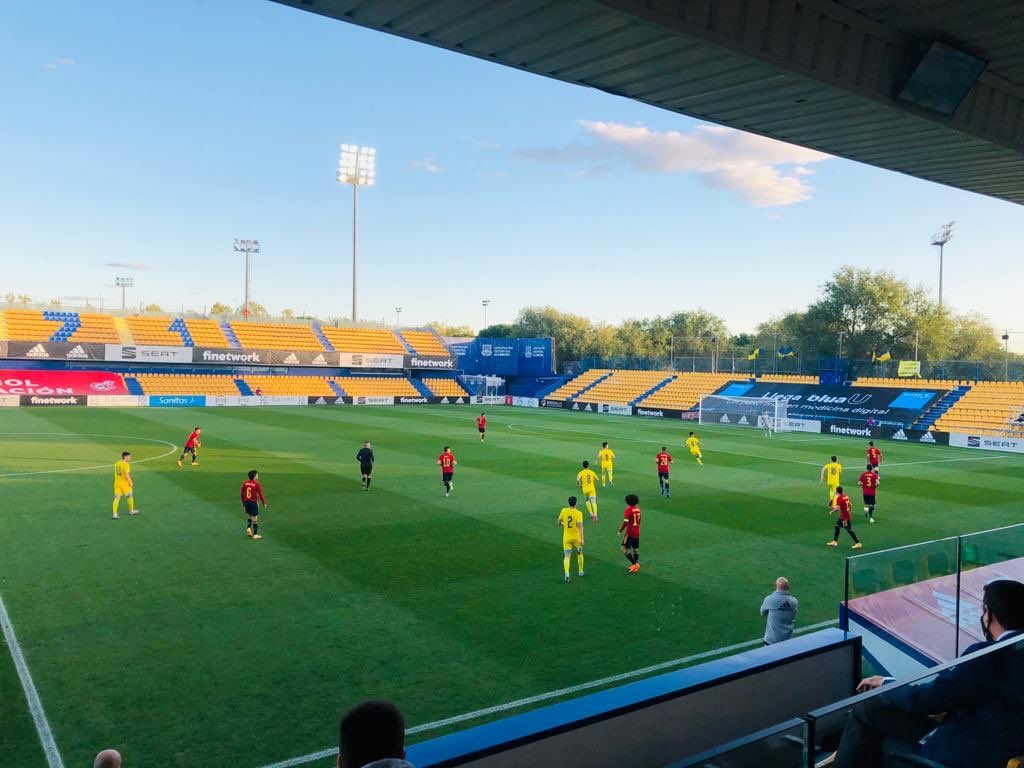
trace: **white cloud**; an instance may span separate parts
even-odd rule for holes
[[[74,59],[66,57],[58,57],[50,62],[44,64],[44,68],[51,71],[57,70],[58,68],[71,66],[76,63]]]
[[[104,267],[118,268],[123,269],[143,271],[148,269],[148,265],[144,263],[134,262],[108,262],[103,264]]]
[[[411,161],[410,166],[415,169],[423,170],[429,173],[436,174],[442,172],[442,167],[431,159],[425,157],[425,159]]]
[[[623,166],[645,172],[696,174],[708,187],[732,190],[757,207],[785,206],[809,200],[814,188],[803,178],[814,173],[808,166],[831,158],[823,153],[725,127],[702,124],[687,133],[672,131],[659,133],[643,126],[601,121],[579,121],[591,141],[587,143],[575,143],[561,147],[529,150],[521,154],[532,159],[549,162],[567,162],[585,165],[583,175],[592,175]]]

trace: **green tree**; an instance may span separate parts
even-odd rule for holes
[[[478,335],[469,325],[462,325],[458,326],[450,325],[437,321],[432,321],[426,325],[441,336],[456,337],[470,337]]]
[[[285,318],[294,318],[294,312],[291,308],[286,308],[282,310],[282,316]]]
[[[521,310],[513,324],[516,337],[550,337],[555,340],[557,365],[568,360],[580,360],[594,353],[595,347],[592,332],[593,326],[590,320],[581,316],[562,312],[552,307],[526,307]]]
[[[515,336],[515,329],[513,325],[509,324],[493,324],[479,330],[478,336],[485,338],[510,338]]]
[[[232,313],[232,309],[229,305],[219,302],[214,302],[209,309],[209,313],[213,315],[228,315]]]
[[[11,305],[15,304],[17,297],[15,293],[12,291],[5,294],[4,299],[7,304]]]
[[[145,307],[145,311],[152,312],[163,312],[163,311],[160,305],[155,303],[151,303]]]
[[[268,317],[269,313],[265,306],[255,301],[249,301],[249,317],[263,318]],[[244,313],[244,305],[237,308],[236,312],[240,314]]]

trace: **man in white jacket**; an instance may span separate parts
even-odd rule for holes
[[[356,705],[343,716],[340,725],[340,743],[337,768],[415,768],[405,758],[404,738],[405,734],[404,717],[392,702],[369,700]]]

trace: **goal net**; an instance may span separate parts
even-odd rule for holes
[[[787,410],[788,401],[771,398],[741,397],[732,396],[706,395],[699,400],[699,424],[716,424],[756,428],[774,433],[789,431],[789,423]]]

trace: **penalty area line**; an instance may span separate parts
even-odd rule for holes
[[[489,707],[416,726],[405,730],[408,736],[419,734],[487,716],[541,703],[550,700],[664,671],[693,662],[747,649],[762,644],[763,640],[758,638],[663,662],[635,670]],[[259,768],[290,768],[337,756],[338,750],[337,746],[304,755],[265,765]],[[829,620],[796,629],[798,634],[825,628],[836,624],[838,620]]]
[[[43,749],[49,768],[64,768],[64,764],[20,645],[18,641],[5,604],[0,594],[0,625],[13,662],[24,692],[40,743]]]
[[[31,436],[72,437],[78,438],[87,437],[94,437],[141,441],[170,446],[170,450],[157,456],[136,460],[131,463],[140,464],[162,459],[173,454],[178,450],[177,446],[169,441],[158,439],[124,435],[114,435],[82,433],[14,432],[12,433],[0,433],[0,437]],[[0,479],[6,478],[88,471],[100,469],[107,469],[113,465],[109,464],[49,470],[0,474]]]

